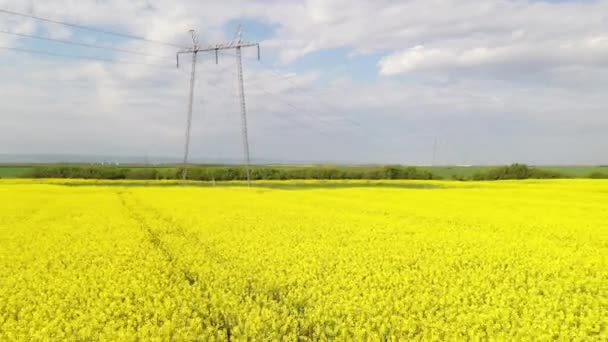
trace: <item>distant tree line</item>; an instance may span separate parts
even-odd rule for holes
[[[475,174],[472,177],[473,180],[510,180],[533,179],[546,179],[569,178],[562,174],[554,171],[552,171],[536,168],[532,168],[524,164],[511,164],[513,165],[499,167]]]
[[[276,167],[256,166],[251,169],[251,179],[256,180],[265,180],[314,179],[321,180],[344,179],[412,179],[423,180],[440,179],[428,171],[413,167],[389,166],[374,168],[305,167],[294,167],[286,168]],[[135,168],[104,166],[78,166],[56,165],[54,166],[35,166],[27,173],[22,176],[28,178],[64,178],[87,179],[139,179],[143,180],[162,179],[181,179],[183,168],[167,168],[139,167]],[[194,166],[188,168],[186,179],[204,181],[225,181],[246,180],[246,173],[244,168],[235,166],[217,167]]]
[[[336,180],[340,179],[353,180],[361,179],[378,180],[388,179],[417,180],[438,180],[443,178],[429,170],[421,168],[391,165],[374,167],[338,167],[318,166],[294,167],[268,166],[254,166],[251,170],[251,179],[256,180]],[[144,180],[167,179],[181,179],[182,169],[175,167],[131,167],[88,165],[48,165],[44,166],[34,166],[21,177],[26,178],[63,178],[86,179],[105,179],[114,180],[123,179]],[[482,181],[501,180],[570,178],[558,172],[528,166],[524,164],[513,164],[511,165],[492,168],[467,176],[453,176],[452,179],[465,181],[472,180]],[[237,166],[193,166],[188,168],[187,176],[188,180],[207,181],[237,181],[246,179],[246,173],[243,167]],[[608,178],[608,174],[596,172],[587,177],[597,179]]]
[[[589,178],[594,179],[608,179],[608,173],[596,172],[594,172],[589,175]]]

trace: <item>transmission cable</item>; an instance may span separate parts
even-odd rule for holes
[[[53,42],[64,44],[79,46],[98,49],[115,51],[118,52],[151,57],[171,59],[175,57],[169,56],[165,56],[149,54],[131,50],[126,50],[124,49],[105,46],[101,46],[87,43],[58,39],[47,37],[32,35],[0,30],[0,34],[5,34],[28,38]]]
[[[43,55],[57,57],[76,59],[93,60],[98,61],[115,63],[120,64],[125,64],[140,65],[152,67],[162,68],[173,69],[173,68],[160,64],[144,63],[138,62],[134,62],[122,60],[108,59],[100,57],[75,55],[63,54],[45,51],[37,50],[25,49],[21,48],[13,47],[0,46],[0,49],[5,50],[31,54]]]
[[[29,14],[17,12],[9,10],[4,9],[0,9],[1,13],[23,17],[29,18],[50,23],[62,25],[83,30],[110,35],[112,35],[124,38],[138,40],[168,46],[183,48],[184,46],[178,44],[145,38],[145,37],[133,35],[125,33],[118,32],[100,29],[86,26],[62,21],[45,18]]]

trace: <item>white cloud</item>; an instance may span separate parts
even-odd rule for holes
[[[453,54],[444,52],[438,49],[425,49],[424,46],[418,45],[405,51],[387,56],[381,59],[379,63],[380,71],[381,75],[392,75],[415,70],[431,66],[443,66],[450,63],[449,59],[455,57]]]
[[[606,36],[591,36],[572,41],[553,41],[493,47],[476,47],[459,50],[455,48],[427,48],[419,46],[389,55],[381,59],[378,64],[382,75],[391,75],[422,70],[443,70],[467,68],[502,67],[517,67],[528,70],[532,68],[536,70],[549,69],[560,66],[585,65],[608,66],[608,40]]]
[[[560,2],[488,0],[369,1],[361,0],[260,1],[80,0],[32,1],[0,0],[1,7],[159,40],[189,44],[188,29],[195,28],[205,44],[233,38],[224,34],[225,24],[248,18],[276,28],[275,35],[261,42],[265,66],[247,60],[245,65],[253,157],[289,160],[319,160],[426,163],[434,135],[444,142],[443,161],[457,163],[527,161],[547,162],[604,161],[608,140],[601,129],[607,129],[605,85],[608,80],[607,1],[578,1]],[[0,23],[6,30],[79,40],[164,56],[168,59],[111,54],[106,57],[168,66],[164,68],[25,55],[0,50],[0,93],[0,153],[40,152],[181,155],[188,85],[188,62],[179,71],[174,69],[175,48],[134,41],[117,39],[1,14]],[[193,154],[201,157],[239,159],[241,154],[234,56],[222,55],[219,67],[209,58],[199,64],[194,121]],[[381,56],[369,66],[327,61],[297,69],[285,79],[272,73],[265,65],[277,65],[279,74],[287,74],[300,59],[326,49],[341,49],[354,60]],[[0,46],[28,46],[31,42],[0,35]],[[107,52],[86,50],[78,54],[101,55]],[[379,73],[385,77],[370,75],[376,65]]]

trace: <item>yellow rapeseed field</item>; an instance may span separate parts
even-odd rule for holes
[[[0,184],[0,341],[93,340],[113,341],[304,340],[394,341],[399,340],[608,340],[608,181],[573,180],[480,183],[432,182],[383,182],[372,188],[367,182],[287,182],[275,188],[184,186],[171,183],[2,180]]]

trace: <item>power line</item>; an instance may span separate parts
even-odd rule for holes
[[[286,76],[274,70],[269,66],[261,61],[259,62],[268,69],[268,71],[275,75],[277,79],[285,80],[286,81],[293,85],[296,89],[301,91],[301,94],[307,96],[312,99],[315,104],[321,105],[333,112],[341,112],[336,107],[326,102],[322,99],[311,94],[309,90],[304,89],[299,85],[294,82],[291,78],[285,77]],[[365,126],[357,120],[353,118],[345,116],[338,116],[342,119],[348,122],[352,125],[358,128],[362,128]],[[370,131],[366,131],[368,134],[377,138],[382,138],[381,136],[375,133]]]
[[[260,77],[252,80],[250,79],[246,79],[246,82],[249,86],[264,82],[268,80],[269,79],[265,78]],[[296,74],[293,74],[289,75],[282,75],[279,77],[274,77],[275,80],[284,80],[291,79],[297,77],[297,75]],[[237,57],[236,54],[227,53],[222,51],[218,52],[223,55],[234,57]],[[241,57],[244,59],[253,59],[243,56]],[[261,63],[264,65],[266,64]]]
[[[281,120],[295,124],[296,127],[306,126],[317,133],[319,133],[324,136],[331,140],[336,141],[335,136],[331,134],[322,127],[315,126],[309,122],[301,119],[297,117],[293,117],[285,115],[276,110],[270,108],[264,105],[256,103],[255,108],[260,109],[267,113],[273,114],[273,116]],[[226,91],[232,95],[236,95],[234,89],[228,89],[227,87],[206,81],[207,85],[222,91]],[[293,108],[297,108],[286,100],[281,100],[289,106]],[[273,96],[278,94],[273,94],[265,90],[262,90],[266,93]],[[316,121],[323,124],[328,124],[320,120],[320,118]],[[307,113],[311,118],[316,118],[311,114]]]
[[[184,170],[182,176],[185,181],[186,177],[186,171],[189,149],[193,96],[194,82],[196,75],[195,70],[197,54],[203,52],[216,52],[216,64],[218,60],[219,51],[236,49],[237,64],[236,62],[241,114],[241,127],[243,148],[247,178],[247,183],[250,187],[251,176],[250,178],[250,157],[245,96],[243,71],[242,62],[242,48],[257,47],[258,57],[260,56],[260,48],[258,43],[245,42],[241,38],[241,29],[239,25],[239,29],[235,40],[228,43],[218,44],[205,48],[201,48],[198,38],[193,30],[190,30],[193,39],[193,43],[192,47],[183,49],[177,52],[176,56],[177,68],[179,68],[179,58],[181,54],[192,54],[192,61],[189,104],[188,117],[186,133],[186,143],[184,159]]]
[[[314,120],[318,123],[330,129],[334,127],[331,122],[328,122],[328,119],[324,117],[324,115],[317,111],[313,110],[310,108],[304,109],[292,103],[283,97],[280,97],[280,94],[274,93],[263,87],[258,84],[255,88],[265,94],[272,96],[277,96],[277,101],[281,102],[296,111],[297,113],[305,115]],[[342,116],[334,116],[339,119],[345,120],[346,118]],[[236,76],[238,75],[234,72],[229,71],[232,75]],[[355,126],[358,128],[361,128],[360,124]],[[231,56],[235,56],[237,55],[225,54]],[[321,131],[320,127],[316,128]],[[322,131],[321,133],[325,135]]]
[[[280,80],[284,80],[288,82],[293,85],[296,89],[300,90],[303,94],[308,96],[313,99],[315,103],[320,104],[324,104],[326,108],[327,108],[334,112],[339,112],[336,107],[325,102],[318,98],[314,97],[314,95],[304,89],[299,85],[293,82],[293,76],[289,75],[284,75],[276,71],[270,66],[263,62],[262,60],[257,61],[264,66],[271,73],[275,75],[275,79]],[[342,116],[340,117],[355,126],[361,128],[364,126],[359,122],[352,118]],[[247,59],[255,60],[252,58],[243,57]],[[230,55],[232,54],[224,53]]]
[[[194,91],[196,76],[196,71],[198,48],[198,37],[194,30],[190,30],[191,36],[192,36],[193,48],[194,50],[192,54],[190,83],[189,92],[189,100],[187,118],[187,126],[185,136],[185,145],[183,161],[183,165],[182,180],[186,181],[187,175],[187,168],[191,135],[192,114],[193,108],[193,101]],[[178,52],[177,63],[179,68],[179,54]]]
[[[274,70],[268,65],[260,61],[260,64],[264,65],[271,73],[282,79],[284,79],[306,95],[313,96],[314,100],[315,98],[316,103],[322,103],[328,108],[333,111],[337,111],[335,107],[332,105],[323,102],[319,102],[322,100],[321,99],[314,97],[311,93],[310,95],[310,91],[306,92],[302,87],[294,82],[290,79],[284,77],[286,76]],[[344,119],[349,120],[354,124],[360,127],[361,127],[361,124],[355,120],[354,120],[350,118],[344,117]]]
[[[328,124],[321,115],[315,115],[308,111],[303,111],[295,105],[285,99],[281,97],[277,100],[283,103],[295,110],[304,114],[311,118],[316,119],[319,123]],[[277,96],[281,94],[273,93],[267,89],[259,85],[255,87],[262,92],[268,95],[273,96]],[[239,76],[236,72],[226,70],[234,76]],[[237,57],[237,55],[227,53],[223,53],[223,54],[235,57]],[[257,80],[259,81],[253,84],[257,84],[262,80]],[[248,85],[252,85],[248,82],[247,83]],[[215,86],[219,89],[220,87]],[[226,68],[221,69],[225,70]]]
[[[246,82],[248,86],[250,86],[258,84],[269,81],[267,78],[265,78],[259,77],[261,78],[251,79],[247,79]],[[294,75],[288,75],[283,78],[283,79],[287,79],[297,77]],[[275,79],[278,80],[282,80],[280,79]]]
[[[295,105],[294,105],[288,101],[280,97],[279,101],[282,102],[291,108],[295,110],[300,113],[304,114],[311,118],[315,119],[320,123],[328,125],[329,123],[326,121],[320,116],[315,115],[308,111],[303,111]],[[272,96],[276,96],[278,94],[274,94],[266,89],[262,87],[258,86],[257,88],[262,91],[262,92]]]
[[[264,82],[268,80],[268,78],[259,77],[254,79],[248,79],[250,78],[245,79],[245,83],[249,86],[258,84]],[[278,77],[276,76],[273,78],[276,80],[283,80],[292,79],[298,76],[296,74],[292,74],[290,75],[282,75]],[[233,54],[222,51],[218,51],[218,54],[228,56],[235,57],[233,58],[239,57],[235,54]],[[253,60],[253,58],[245,57],[247,56],[242,56],[243,59],[248,59]],[[228,67],[221,69],[221,71],[225,71]],[[233,72],[233,76],[237,76],[237,74]],[[279,75],[280,74],[274,73],[275,75]],[[233,66],[228,66],[231,67]]]
[[[296,127],[306,126],[316,133],[318,133],[332,141],[337,142],[336,136],[327,131],[322,127],[316,126],[306,120],[302,120],[298,117],[287,116],[280,112],[263,105],[256,103],[255,108],[260,109],[266,113],[272,114],[275,117],[282,121],[291,123]],[[236,95],[236,90],[227,88],[226,86],[220,85],[214,82],[206,81],[205,83],[209,86],[232,95]],[[332,127],[318,117],[309,113],[304,113],[312,118],[316,118],[318,123],[326,125],[330,130]],[[299,111],[296,106],[281,98],[281,102],[283,102],[289,106]],[[272,96],[277,95],[272,93],[265,89],[262,89],[262,91]],[[229,67],[220,68],[220,71],[227,71]],[[233,75],[236,75],[236,73],[228,71]]]
[[[25,34],[7,31],[5,30],[0,30],[0,34],[5,34],[28,38],[53,42],[65,44],[85,47],[105,50],[109,50],[124,53],[143,56],[162,58],[166,58],[168,59],[173,57],[168,56],[164,56],[148,54],[136,51],[97,45],[67,40],[58,39],[47,37]]]
[[[142,65],[151,67],[155,67],[162,68],[166,66],[159,64],[133,62],[121,60],[108,59],[99,57],[89,56],[84,56],[63,54],[45,51],[27,49],[12,47],[0,46],[0,49],[25,53],[58,57],[76,59],[92,60],[106,62],[116,63],[121,64],[125,64]]]
[[[289,107],[295,110],[299,113],[303,114],[315,120],[320,124],[329,125],[329,124],[322,115],[316,115],[312,112],[308,110],[303,110],[289,101],[282,97],[278,97],[276,100],[283,103]],[[274,93],[267,89],[257,84],[256,88],[263,93],[272,96],[280,96],[280,94]],[[227,71],[235,76],[239,76],[235,72]]]
[[[29,18],[46,22],[56,24],[62,25],[83,30],[110,35],[112,35],[124,38],[138,40],[168,46],[183,48],[183,46],[178,44],[156,40],[148,39],[141,36],[137,36],[129,34],[106,30],[94,28],[82,25],[70,23],[62,21],[50,19],[28,14],[13,11],[4,9],[0,9],[1,13]]]
[[[236,48],[237,58],[237,65],[239,85],[238,89],[239,93],[241,110],[242,134],[243,145],[245,157],[247,178],[248,185],[250,186],[250,158],[249,143],[247,122],[246,107],[244,80],[242,60],[242,49],[241,45],[242,41],[241,36],[241,28],[239,25],[238,35],[238,39]],[[258,57],[260,50],[258,44]]]
[[[263,105],[256,103],[255,108],[263,110],[268,113],[274,114],[274,116],[282,120],[288,121],[295,124],[299,126],[302,125],[308,126],[308,127],[317,131],[323,135],[332,138],[330,134],[322,129],[323,128],[313,126],[309,122],[301,120],[294,120],[298,117],[293,117],[287,116],[275,110]],[[229,95],[237,95],[235,89],[230,89],[225,86],[220,85],[206,80],[205,84],[209,86],[219,90],[223,92],[229,93]],[[271,95],[276,95],[271,93],[267,93]]]
[[[261,64],[266,67],[270,73],[275,75],[275,80],[285,80],[291,84],[304,95],[305,95],[312,99],[315,104],[324,105],[325,108],[332,112],[336,113],[341,112],[336,107],[327,103],[316,97],[308,91],[292,81],[293,76],[289,75],[284,75],[275,71],[268,65],[260,61]],[[340,115],[334,117],[342,120],[359,129],[360,129],[359,133],[364,136],[373,137],[379,139],[384,139],[384,137],[372,131],[362,130],[365,126],[358,121],[352,118]],[[321,120],[324,115],[314,115],[311,113],[320,113],[309,109],[302,111],[296,106],[280,97],[279,101],[283,102],[292,108],[312,118],[316,117],[319,123],[328,124],[327,121]],[[255,83],[257,88],[263,92],[273,96],[275,95],[257,84],[263,80],[257,80]],[[237,56],[232,54],[224,52],[219,52],[231,56]],[[253,60],[253,58],[242,57],[248,59]],[[318,110],[323,110],[319,106]]]
[[[297,117],[293,117],[287,116],[269,108],[263,105],[256,104],[256,108],[257,107],[263,110],[268,113],[274,114],[274,116],[282,120],[290,122],[299,126],[303,125],[307,126],[312,129],[324,136],[333,139],[334,137],[322,128],[316,127],[312,125],[306,121],[302,120],[296,120]]]

